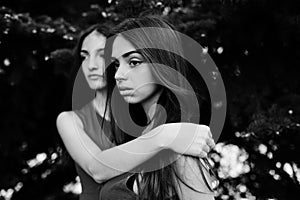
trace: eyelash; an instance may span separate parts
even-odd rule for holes
[[[129,63],[130,68],[131,67],[135,67],[140,65],[141,63],[142,65],[142,61],[136,60],[131,60]],[[134,63],[135,63],[135,64],[134,65]],[[133,65],[132,66],[132,64],[133,64]]]
[[[118,70],[119,64],[117,61],[113,61],[112,64],[116,70],[117,68]]]
[[[132,68],[136,67],[143,63],[143,61],[136,60],[133,60],[129,61],[129,66]],[[119,66],[119,62],[115,61],[113,61],[112,64],[117,70]]]
[[[80,55],[80,58],[81,62],[85,60],[87,57],[86,55]],[[99,54],[98,57],[103,58],[104,58],[104,55],[103,54]]]
[[[82,61],[86,59],[86,56],[84,55],[80,55],[80,60]]]

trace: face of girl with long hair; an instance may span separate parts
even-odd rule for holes
[[[104,51],[104,50],[106,39],[106,37],[96,31],[92,31],[83,41],[82,46],[80,51],[80,55],[82,58],[82,64],[81,64],[84,75],[87,81],[90,88],[94,90],[102,90],[106,88],[106,80],[104,75],[105,73]]]
[[[143,57],[129,41],[125,39],[122,35],[118,35],[114,41],[112,47],[112,60],[116,69],[115,77],[116,83],[120,93],[123,97],[126,102],[133,104],[142,103],[148,100],[157,94],[158,88],[155,79],[151,70],[151,66],[147,63]]]

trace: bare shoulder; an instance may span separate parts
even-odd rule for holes
[[[59,114],[56,120],[56,125],[58,129],[66,127],[66,126],[75,125],[78,127],[83,128],[83,124],[81,120],[78,116],[74,111],[64,111]]]
[[[199,197],[199,195],[202,196],[208,195],[209,196],[205,196],[209,199],[213,199],[214,193],[209,189],[212,187],[211,183],[213,179],[210,175],[208,170],[200,163],[201,161],[197,158],[189,156],[180,156],[180,157],[176,162],[177,167],[178,171],[181,181],[179,181],[179,183],[182,181],[185,182],[180,184],[180,189],[183,193],[188,194],[193,196],[195,195]]]

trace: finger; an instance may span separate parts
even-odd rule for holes
[[[206,158],[207,157],[207,153],[203,151],[200,151],[199,156],[198,154],[199,158]]]
[[[203,144],[202,151],[203,151],[207,153],[210,151],[210,147],[209,146],[205,144],[204,146]]]
[[[211,138],[213,137],[212,134],[211,129],[209,129],[208,133]]]
[[[211,138],[207,138],[206,142],[208,146],[212,149],[215,147],[215,143],[213,139]]]

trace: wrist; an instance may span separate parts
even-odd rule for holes
[[[198,124],[188,123],[184,123],[180,122],[182,123],[172,123],[166,124],[160,134],[161,140],[161,144],[162,148],[167,149],[169,149],[175,152],[181,153],[185,151],[183,150],[188,147],[192,142],[195,135],[190,133],[195,133],[196,129],[198,128]]]

